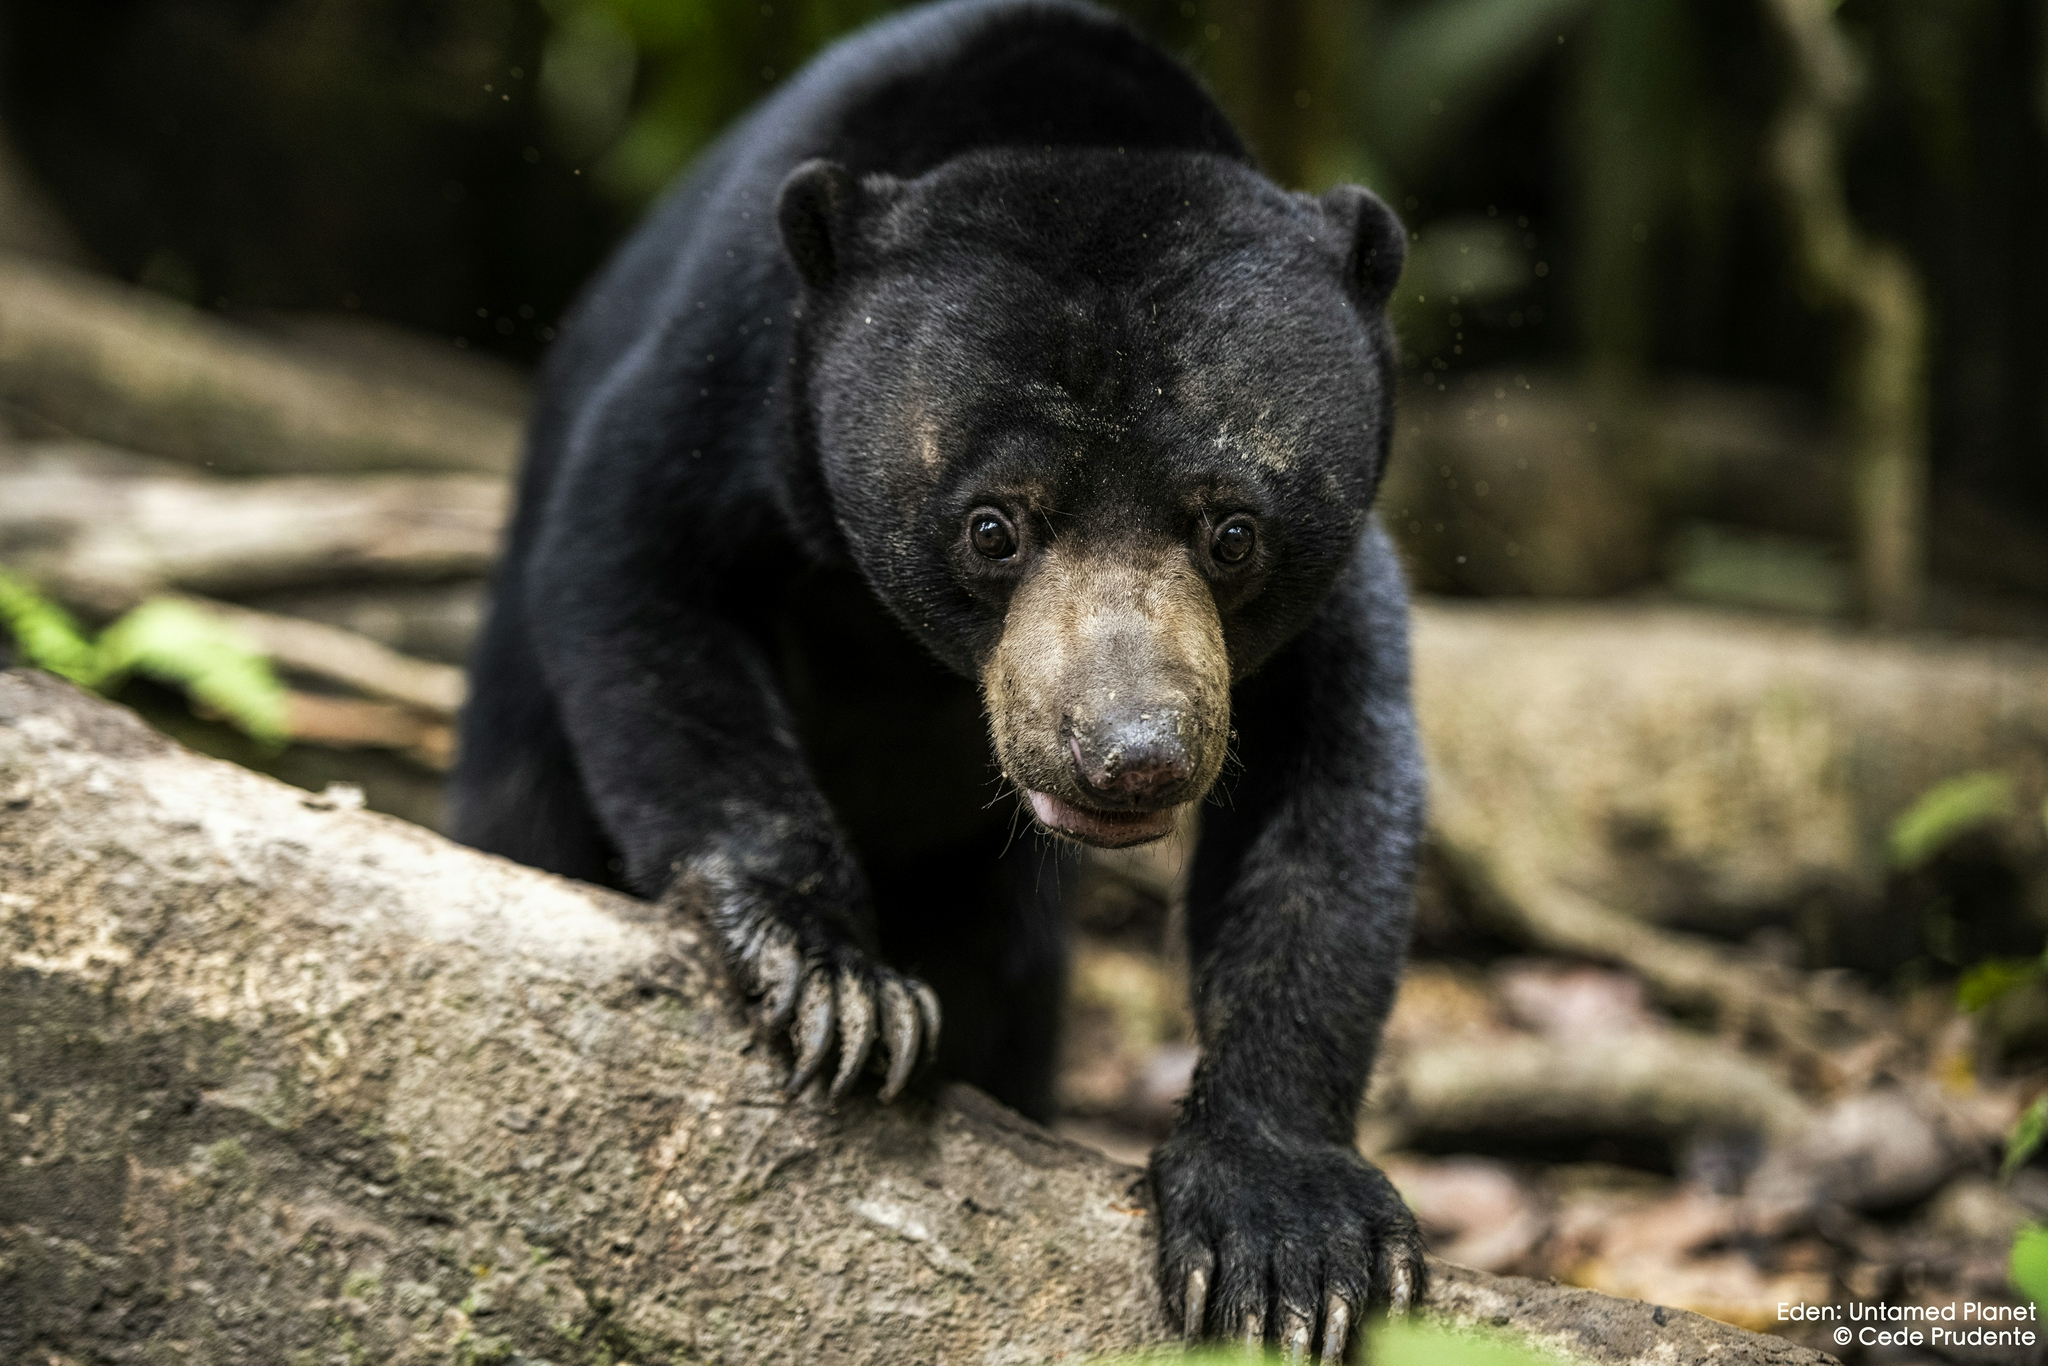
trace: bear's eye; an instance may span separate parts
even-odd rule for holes
[[[991,508],[980,508],[969,514],[967,528],[970,542],[977,553],[990,560],[1003,560],[1012,556],[1017,550],[1017,540],[1014,527],[1003,514]]]
[[[1253,524],[1247,518],[1234,518],[1224,523],[1213,532],[1211,543],[1211,552],[1215,559],[1226,564],[1239,564],[1250,554],[1255,544],[1256,534]]]

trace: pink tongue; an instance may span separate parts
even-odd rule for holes
[[[1058,818],[1068,810],[1065,803],[1048,794],[1033,790],[1026,791],[1037,819],[1046,826],[1057,826],[1061,823]]]

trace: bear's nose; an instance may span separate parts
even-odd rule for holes
[[[1170,794],[1186,784],[1194,770],[1193,758],[1182,738],[1184,715],[1173,708],[1136,709],[1100,718],[1093,725],[1072,725],[1069,746],[1077,777],[1085,791],[1117,803],[1148,803]]]

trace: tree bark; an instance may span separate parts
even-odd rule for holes
[[[423,830],[182,752],[127,713],[39,674],[0,673],[0,898],[7,957],[0,1021],[0,1358],[286,1362],[300,1352],[412,1361],[1033,1361],[1159,1345],[1166,1337],[1151,1287],[1151,1229],[1137,1172],[1058,1139],[959,1086],[882,1107],[861,1096],[832,1114],[813,1096],[783,1098],[777,1054],[753,1041],[729,1001],[706,938],[639,903],[456,848]],[[1679,1312],[1439,1265],[1432,1314],[1528,1331],[1572,1362],[1824,1363],[1828,1358]]]

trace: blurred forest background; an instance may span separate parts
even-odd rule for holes
[[[1448,592],[1605,593],[1661,582],[1695,594],[1996,630],[2043,623],[2025,598],[2048,592],[2048,273],[2040,226],[2048,212],[2048,20],[2034,0],[1848,0],[1815,32],[1805,4],[1624,0],[1126,0],[1121,9],[1209,80],[1280,182],[1311,190],[1358,179],[1399,207],[1418,239],[1398,305],[1412,373],[1530,407],[1558,442],[1589,434],[1558,403],[1609,416],[1578,456],[1580,495],[1513,509],[1515,479],[1492,478],[1490,502],[1413,477],[1398,488],[1425,586]],[[18,0],[0,7],[0,116],[91,260],[117,275],[232,315],[291,310],[395,321],[522,364],[533,362],[583,279],[690,155],[827,40],[891,8],[861,0],[150,0],[55,6]],[[1428,462],[1454,468],[1489,458],[1468,449]]]
[[[1278,181],[1307,191],[1359,180],[1398,208],[1414,236],[1394,308],[1405,351],[1397,454],[1381,502],[1417,583],[1417,692],[1436,785],[1414,963],[1364,1131],[1447,1255],[1479,1266],[1560,1277],[1781,1332],[1779,1301],[2048,1297],[2048,1171],[2031,1161],[2048,1109],[2048,339],[2048,2],[2025,0],[1130,0],[1117,7],[1209,81]],[[826,42],[894,7],[863,0],[0,0],[0,616],[27,657],[119,695],[184,740],[311,786],[359,784],[373,805],[432,825],[530,377],[582,282],[691,156]],[[1193,1060],[1173,937],[1173,849],[1092,864],[1083,900],[1062,1098],[1068,1132],[1134,1158],[1162,1131]]]

